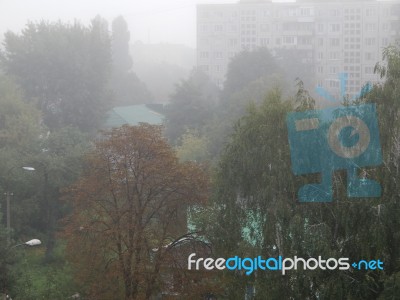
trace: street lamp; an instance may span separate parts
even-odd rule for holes
[[[33,239],[28,241],[27,242],[15,245],[10,248],[10,249],[20,246],[31,246],[29,247],[41,245],[41,241],[38,239]]]
[[[27,166],[21,167],[25,170],[30,171],[34,171],[37,170],[33,167]]]

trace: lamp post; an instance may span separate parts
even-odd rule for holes
[[[8,182],[7,182],[5,195],[6,195],[6,209],[7,213],[5,214],[7,215],[6,217],[8,237],[8,244],[10,244],[11,220],[11,215],[10,211],[11,207],[10,202],[10,196],[13,196],[13,193],[9,191],[8,190]],[[26,166],[22,166],[21,168],[26,171],[33,171],[36,170],[32,167]],[[17,166],[12,166],[7,172],[7,181],[10,174]]]
[[[56,217],[55,214],[57,209],[55,206],[57,200],[52,198],[54,190],[54,186],[49,185],[49,180],[51,180],[56,171],[60,172],[61,171],[63,175],[67,173],[72,174],[76,174],[76,171],[70,168],[65,166],[61,168],[51,168],[51,164],[38,161],[32,162],[33,167],[25,167],[26,170],[33,171],[37,171],[43,174],[43,186],[42,190],[43,196],[43,200],[45,204],[46,210],[46,219],[47,237],[46,246],[45,261],[50,261],[51,257],[55,243],[55,238],[54,234],[55,230]]]
[[[49,261],[54,245],[54,235],[53,231],[54,223],[53,217],[54,211],[54,205],[53,201],[49,201],[48,187],[49,183],[49,166],[44,163],[39,161],[34,164],[39,166],[37,167],[39,168],[31,167],[25,167],[31,171],[36,171],[39,169],[43,174],[44,179],[43,194],[43,198],[46,205],[47,211],[47,232],[48,230],[47,237],[46,248],[45,261]]]

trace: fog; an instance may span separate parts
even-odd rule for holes
[[[72,21],[76,19],[86,23],[95,16],[99,14],[110,21],[119,15],[123,15],[130,27],[131,37],[132,42],[139,40],[146,43],[158,43],[163,42],[183,44],[192,47],[196,47],[196,38],[195,34],[196,26],[196,4],[209,3],[233,3],[238,2],[233,0],[219,0],[215,1],[209,0],[149,0],[145,1],[137,0],[103,0],[99,1],[91,0],[86,0],[82,1],[76,0],[40,0],[36,1],[22,0],[0,0],[0,36],[7,30],[18,31],[22,29],[28,20],[35,21],[43,19],[48,20],[53,20]],[[276,2],[287,2],[285,1],[273,1]]]
[[[135,0],[131,1],[127,0],[116,0],[118,1],[106,0],[99,1],[89,0],[82,1],[76,0],[59,0],[55,1],[49,0],[37,0],[39,1],[19,0],[14,1],[6,0],[0,1],[0,33],[2,34],[8,30],[17,31],[22,29],[28,20],[34,21],[43,19],[54,21],[61,19],[63,21],[72,21],[76,19],[86,23],[96,15],[100,15],[110,21],[119,15],[123,15],[129,25],[131,34],[131,41],[140,40],[146,43],[156,43],[163,42],[183,44],[188,46],[195,47],[196,10],[196,3],[215,3],[215,1],[203,0],[170,0],[166,1],[160,0],[151,0],[147,1]],[[235,1],[226,0],[220,3],[234,3]]]
[[[299,0],[295,1],[245,0],[0,0],[0,299],[28,300],[43,299],[94,299],[115,300],[195,299],[212,300],[243,299],[399,299],[400,291],[400,138],[400,0]]]

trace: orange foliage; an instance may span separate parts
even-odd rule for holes
[[[86,172],[78,182],[68,190],[66,198],[73,203],[73,214],[66,219],[67,254],[69,258],[76,268],[76,278],[91,299],[148,299],[160,290],[162,283],[161,270],[168,254],[165,245],[186,233],[186,209],[188,205],[206,203],[209,191],[209,183],[207,174],[200,165],[193,163],[180,163],[176,157],[174,152],[162,136],[162,127],[144,124],[135,127],[125,126],[103,133],[102,139],[96,142],[94,149],[87,157],[87,165]]]

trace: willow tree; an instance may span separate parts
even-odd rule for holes
[[[70,191],[74,209],[67,226],[68,252],[77,269],[76,277],[86,289],[88,296],[94,299],[104,298],[133,299],[147,299],[163,289],[162,270],[169,267],[162,264],[167,261],[169,246],[187,234],[185,211],[188,205],[203,203],[206,199],[208,191],[206,173],[199,165],[192,163],[180,163],[172,149],[163,138],[161,127],[143,124],[135,127],[125,126],[105,133],[102,139],[96,142],[94,150],[88,155],[86,173]]]
[[[372,91],[363,98],[353,102],[345,101],[344,105],[368,103],[376,103],[383,158],[382,166],[362,168],[358,172],[381,183],[383,192],[380,198],[347,198],[347,175],[345,170],[334,170],[333,177],[334,201],[327,203],[300,203],[296,196],[301,184],[319,182],[321,176],[314,174],[295,177],[292,172],[286,120],[287,113],[296,110],[301,111],[314,109],[314,102],[301,85],[296,98],[299,102],[284,100],[280,92],[272,91],[260,105],[251,105],[246,115],[238,121],[223,152],[216,172],[214,201],[205,225],[218,256],[228,257],[233,255],[256,257],[260,255],[266,257],[314,257],[333,258],[348,257],[351,261],[378,259],[384,262],[384,270],[337,270],[293,271],[284,276],[277,272],[256,271],[250,277],[237,272],[227,273],[223,276],[231,281],[225,285],[226,297],[230,299],[242,298],[248,285],[255,287],[255,299],[271,298],[298,299],[393,299],[398,296],[400,225],[398,216],[400,205],[399,183],[400,77],[400,49],[392,46],[383,52],[387,64],[378,65],[377,69],[385,79],[384,84],[375,85]]]

